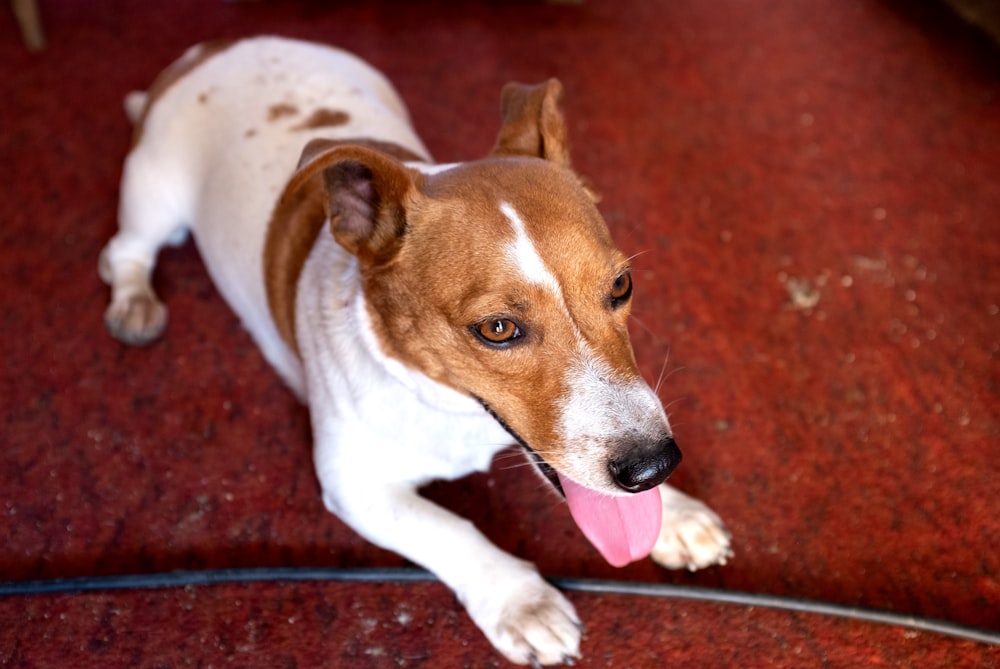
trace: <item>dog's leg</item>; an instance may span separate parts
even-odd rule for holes
[[[111,302],[105,313],[105,323],[112,335],[126,344],[141,345],[149,343],[161,334],[166,324],[167,310],[157,297],[151,285],[151,275],[159,249],[165,244],[178,243],[184,239],[186,231],[179,223],[175,200],[165,196],[146,160],[135,151],[126,162],[122,182],[118,232],[102,251],[99,264],[99,274],[112,290]]]
[[[653,560],[665,567],[674,569],[683,568],[694,570],[717,564],[723,564],[733,555],[730,545],[730,534],[718,516],[702,502],[688,496],[665,484],[661,484],[660,489],[663,511],[661,533],[651,553]]]
[[[371,542],[398,553],[431,571],[456,593],[474,621],[496,648],[510,661],[521,664],[560,664],[579,656],[581,626],[572,605],[560,592],[542,579],[534,565],[509,555],[492,544],[468,521],[423,498],[410,485],[396,484],[374,491],[352,467],[350,475],[340,475],[320,467],[319,472],[324,491],[323,500],[329,509]]]

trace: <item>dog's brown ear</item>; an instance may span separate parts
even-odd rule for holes
[[[293,190],[295,182],[304,183],[320,177],[325,195],[325,210],[333,236],[344,248],[365,262],[381,263],[392,257],[398,249],[406,226],[406,202],[417,190],[416,181],[420,176],[389,155],[369,147],[319,139],[312,141],[304,148],[296,174],[286,191]]]
[[[524,155],[538,157],[569,167],[570,161],[564,118],[559,106],[562,89],[561,83],[553,77],[544,83],[532,86],[513,82],[504,86],[501,96],[502,125],[495,145],[492,151],[492,155]]]
[[[311,249],[328,219],[334,239],[364,263],[373,264],[388,260],[398,251],[406,224],[406,204],[419,188],[418,180],[422,177],[382,151],[337,140],[316,139],[308,143],[303,151],[296,171],[285,188],[272,215],[265,245],[264,270],[269,305],[282,336],[291,347],[297,350],[294,324],[296,287],[299,276]]]
[[[340,245],[363,261],[383,262],[395,255],[401,245],[406,226],[406,203],[415,191],[414,173],[395,159],[365,148],[358,147],[348,155],[344,155],[324,169],[324,181],[328,198],[328,211],[333,235]]]

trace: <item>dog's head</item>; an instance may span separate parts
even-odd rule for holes
[[[627,329],[632,293],[632,274],[628,260],[614,245],[592,195],[571,168],[563,118],[558,105],[561,88],[555,79],[536,87],[508,84],[502,95],[503,126],[490,156],[429,175],[408,168],[385,152],[359,146],[313,146],[303,161],[322,170],[333,237],[358,259],[369,316],[379,344],[385,354],[443,384],[478,400],[530,452],[544,473],[565,491],[572,507],[576,495],[633,496],[661,484],[681,458],[659,400],[638,373]]]

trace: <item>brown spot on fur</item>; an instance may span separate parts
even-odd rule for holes
[[[281,103],[270,106],[268,110],[267,122],[274,122],[286,116],[292,116],[298,113],[298,109],[294,106],[286,103]]]
[[[199,44],[194,52],[190,49],[182,57],[172,63],[159,74],[147,91],[146,104],[139,118],[134,125],[132,140],[132,147],[136,146],[141,138],[147,113],[157,99],[161,96],[177,81],[206,61],[235,44],[236,40],[216,40]]]
[[[198,98],[198,102],[201,104],[207,104],[208,100],[209,97],[207,93],[204,92],[199,94]]]
[[[253,137],[257,134],[257,130],[255,128],[251,128],[246,131],[245,130],[244,137],[249,139]]]
[[[313,129],[323,127],[333,127],[347,124],[350,120],[350,116],[345,112],[338,110],[333,110],[322,108],[318,108],[308,118],[301,123],[291,128],[294,131],[299,131]]]

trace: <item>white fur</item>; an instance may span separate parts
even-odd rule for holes
[[[580,629],[572,604],[541,578],[534,566],[501,551],[465,520],[419,496],[417,487],[435,478],[453,478],[488,467],[495,452],[511,441],[505,431],[475,402],[384,355],[372,330],[355,260],[328,235],[321,235],[300,276],[295,318],[302,363],[283,341],[269,313],[262,274],[263,245],[270,213],[305,144],[314,137],[363,137],[397,144],[429,159],[429,155],[413,130],[402,102],[382,75],[344,51],[278,38],[257,38],[239,42],[194,68],[162,93],[145,113],[142,137],[125,163],[121,194],[120,229],[102,253],[101,274],[113,287],[108,319],[137,341],[149,341],[162,330],[166,315],[148,280],[159,248],[191,228],[212,279],[279,373],[310,407],[314,434],[315,463],[325,505],[366,538],[431,570],[452,588],[494,646],[513,662],[554,664],[579,655]],[[578,359],[568,369],[571,394],[563,410],[562,438],[582,444],[583,460],[616,430],[658,418],[663,411],[648,387],[613,379],[596,353],[580,343]],[[531,241],[518,211],[501,204],[515,234],[507,255],[528,281],[542,284],[559,294],[562,289]],[[664,534],[664,559],[692,564],[711,561],[711,547],[685,552],[668,543],[699,531]],[[295,130],[316,109],[344,111],[351,119],[342,126]],[[685,526],[701,528],[697,502],[684,497]],[[132,94],[128,113],[140,117],[146,98]],[[572,466],[583,483],[596,479],[584,474],[592,464],[582,461]],[[614,402],[622,405],[609,425],[599,419]],[[427,174],[453,167],[410,163]],[[716,553],[728,551],[728,540],[716,539]],[[195,59],[202,53],[195,47],[184,58]]]
[[[543,286],[556,296],[563,309],[567,313],[560,285],[539,254],[527,231],[523,220],[513,206],[506,202],[500,202],[500,210],[510,222],[514,232],[514,239],[506,245],[507,254],[513,264],[527,282]]]
[[[433,164],[414,162],[406,162],[405,165],[422,173],[428,175],[438,174],[452,169],[458,166],[460,163]]]
[[[558,430],[560,438],[575,445],[566,464],[567,474],[581,485],[613,495],[626,494],[610,480],[605,462],[613,442],[624,437],[636,437],[637,441],[644,435],[670,435],[668,420],[659,401],[648,385],[638,379],[623,379],[593,351],[581,338],[577,342],[577,355],[568,368],[566,374],[566,385],[570,392],[563,404]]]

